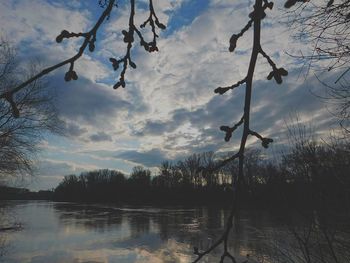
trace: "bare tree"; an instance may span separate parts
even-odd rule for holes
[[[291,54],[291,56],[304,61],[307,66],[308,70],[314,66],[324,71],[340,71],[335,83],[329,83],[321,82],[326,88],[326,95],[317,95],[329,101],[331,106],[331,110],[339,120],[341,126],[349,133],[350,109],[350,85],[346,75],[350,69],[349,65],[350,61],[350,0],[326,0],[320,1],[290,0],[286,2],[285,7],[290,8],[289,15],[289,22],[292,27],[296,29],[298,33],[295,34],[295,38],[304,43],[307,42],[310,49],[309,55],[301,53],[301,55]]]
[[[349,25],[350,21],[350,0],[334,0],[312,1],[294,1],[288,0],[285,5],[286,8],[291,8],[289,12],[289,17],[291,25],[295,27],[299,32],[294,36],[303,41],[307,40],[311,46],[311,54],[303,54],[302,58],[307,59],[309,63],[324,61],[327,62],[327,69],[331,70],[344,67],[348,68],[350,60],[349,53],[350,36],[349,38],[350,29]],[[295,5],[297,2],[302,2],[298,5]]]
[[[329,84],[321,81],[325,88],[325,95],[316,95],[325,100],[328,104],[331,112],[339,121],[340,126],[343,128],[345,137],[348,137],[350,134],[350,83],[347,75],[342,75],[340,79],[338,79],[337,83],[333,84]]]
[[[218,177],[219,171],[216,171],[213,169],[216,165],[215,155],[214,152],[210,151],[211,152],[205,152],[201,154],[201,161],[203,169],[202,170],[202,175],[203,179],[205,182],[206,186],[210,188],[210,187],[217,186],[219,183],[219,179]]]
[[[16,107],[12,107],[2,99],[0,102],[0,180],[6,179],[10,176],[22,174],[30,174],[32,170],[33,159],[38,149],[37,145],[45,132],[59,132],[59,123],[57,112],[54,106],[50,93],[41,81],[34,81],[26,88],[21,90],[15,94]],[[0,41],[0,92],[5,93],[29,76],[34,74],[36,65],[35,62],[25,66],[17,63],[15,50],[7,41]],[[17,110],[22,112],[19,117]]]

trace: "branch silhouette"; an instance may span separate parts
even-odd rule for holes
[[[62,30],[60,34],[56,38],[56,42],[59,43],[66,39],[73,38],[85,38],[78,51],[75,55],[52,66],[46,68],[37,74],[31,77],[27,80],[19,84],[15,87],[1,94],[0,95],[0,99],[6,100],[10,105],[12,109],[13,115],[16,119],[20,116],[20,112],[14,99],[14,95],[21,90],[25,88],[30,84],[36,81],[42,77],[66,65],[70,66],[64,77],[65,81],[78,80],[78,75],[74,68],[75,62],[79,60],[83,55],[87,48],[92,53],[95,49],[96,35],[103,22],[108,20],[114,7],[116,7],[116,0],[100,0],[99,5],[105,9],[95,24],[90,31],[81,33],[70,32],[66,30]],[[127,51],[124,57],[118,60],[114,58],[109,58],[114,70],[118,70],[119,63],[123,62],[123,70],[121,71],[119,81],[114,86],[115,89],[121,86],[125,88],[125,73],[129,64],[132,68],[136,68],[136,64],[131,59],[131,50],[135,31],[140,40],[140,45],[144,47],[146,51],[151,52],[158,51],[156,39],[158,36],[156,32],[156,27],[165,30],[166,26],[160,22],[155,12],[153,5],[153,0],[149,0],[149,9],[150,13],[149,18],[139,27],[144,27],[149,24],[153,33],[153,40],[149,43],[145,41],[140,30],[134,25],[135,7],[135,0],[130,0],[130,7],[129,29],[128,31],[124,30],[122,32],[124,36],[124,42],[127,43]]]
[[[278,84],[282,84],[282,76],[287,76],[288,72],[283,68],[278,68],[271,58],[263,51],[260,41],[261,37],[261,22],[266,16],[265,9],[273,9],[273,2],[269,2],[268,0],[255,0],[254,10],[249,15],[250,20],[248,22],[243,28],[239,34],[233,34],[230,39],[229,44],[229,51],[232,52],[236,49],[237,40],[253,26],[253,44],[251,56],[246,77],[229,87],[218,87],[214,92],[222,95],[231,89],[233,89],[245,83],[245,93],[244,110],[243,115],[239,121],[231,127],[227,126],[221,126],[220,129],[226,133],[225,138],[227,142],[231,139],[233,132],[239,127],[243,125],[243,131],[239,150],[235,154],[219,163],[214,169],[218,169],[222,167],[236,159],[238,159],[238,175],[237,180],[232,180],[233,184],[233,200],[230,213],[227,219],[225,229],[220,238],[207,249],[203,251],[199,251],[198,247],[194,247],[194,254],[197,256],[193,263],[198,262],[206,255],[222,244],[224,250],[220,259],[220,263],[223,263],[226,258],[230,259],[233,263],[237,262],[235,258],[228,250],[228,238],[233,225],[233,220],[238,211],[238,205],[242,183],[244,179],[244,156],[247,140],[249,135],[254,136],[260,139],[264,148],[268,148],[269,144],[274,141],[270,138],[266,138],[254,131],[250,130],[250,111],[254,72],[255,71],[257,59],[259,54],[266,58],[272,69],[272,70],[267,77],[268,80],[275,79]]]
[[[320,72],[320,76],[327,72],[332,72],[336,80],[325,80],[321,80],[316,76],[325,88],[325,95],[315,94],[317,98],[324,98],[330,112],[338,121],[340,126],[345,132],[349,134],[350,112],[350,94],[349,81],[347,76],[350,70],[350,25],[350,0],[326,0],[324,1],[314,1],[307,3],[303,1],[295,6],[287,6],[291,9],[287,14],[290,26],[298,30],[293,36],[299,41],[307,42],[308,49],[298,52],[299,54],[287,54],[303,63],[303,65],[306,69],[306,77],[313,67]]]

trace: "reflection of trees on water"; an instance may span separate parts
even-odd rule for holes
[[[6,233],[3,231],[1,231],[0,234],[0,260],[1,262],[1,257],[3,257],[6,252]],[[5,221],[5,214],[4,210],[6,210],[2,207],[0,207],[0,222],[3,222]],[[0,224],[2,225],[3,223]]]
[[[272,213],[257,211],[241,211],[240,218],[236,219],[235,224],[229,245],[236,255],[244,256],[249,254],[260,262],[307,262],[350,262],[350,233],[345,230],[349,227],[348,216],[335,218],[335,214],[317,212],[296,215],[295,211],[276,211]],[[128,238],[134,246],[143,245],[148,242],[156,242],[146,246],[156,249],[160,239],[165,245],[170,239],[180,244],[186,244],[190,247],[188,253],[192,252],[190,248],[196,246],[201,250],[205,249],[218,238],[224,226],[225,219],[228,215],[229,210],[212,207],[204,207],[193,209],[160,209],[156,212],[145,209],[139,211],[135,209],[119,209],[86,205],[54,204],[61,223],[73,224],[93,231],[96,230],[104,232],[116,227],[126,227],[131,231]],[[155,235],[159,237],[158,241],[154,239]],[[334,261],[335,254],[338,261]],[[338,222],[335,226],[333,222]],[[343,226],[339,222],[344,222]]]
[[[217,238],[224,226],[225,219],[229,212],[227,209],[210,208],[204,207],[193,209],[159,209],[159,212],[147,212],[147,209],[140,211],[129,209],[119,209],[87,205],[67,204],[55,204],[54,206],[61,224],[67,224],[93,231],[97,229],[98,231],[105,232],[117,227],[127,227],[130,231],[130,235],[128,239],[135,239],[144,237],[138,241],[144,243],[144,238],[148,236],[150,242],[156,242],[153,238],[155,234],[165,243],[170,240],[174,240],[179,243],[190,245],[190,247],[196,246],[200,249],[205,249]],[[242,248],[241,244],[236,240],[252,240],[245,235],[249,235],[245,229],[245,224],[251,223],[242,221],[243,226],[238,226],[240,230],[234,235],[231,244],[235,251],[239,251],[247,248]],[[148,247],[153,247],[151,243]],[[190,249],[187,253],[192,253]],[[243,245],[252,245],[248,243]]]
[[[110,230],[111,227],[117,226],[122,224],[123,222],[122,212],[121,211],[110,208],[96,206],[75,204],[55,203],[54,208],[57,213],[58,218],[61,224],[66,224],[73,225],[89,230],[96,230],[100,232],[104,232]]]
[[[135,239],[134,243],[124,240],[125,244],[137,246],[138,241],[140,246],[145,244],[145,239],[151,242],[158,242],[153,238],[156,234],[164,244],[173,239],[176,243],[189,245],[188,253],[192,252],[191,247],[196,246],[200,249],[205,249],[217,238],[221,230],[224,226],[225,219],[229,212],[227,209],[210,208],[204,207],[193,209],[173,209],[160,209],[156,212],[149,212],[145,209],[141,211],[130,209],[117,209],[85,205],[55,204],[55,209],[58,213],[59,220],[64,224],[73,224],[78,227],[83,227],[88,230],[109,231],[114,228],[119,227],[127,227],[130,231],[130,235],[127,240]],[[244,225],[239,227],[240,231],[235,234],[231,246],[237,251],[245,250],[237,240],[252,240],[246,237],[247,233]],[[153,244],[148,244],[148,247],[154,247]]]
[[[147,215],[137,213],[133,215],[132,214],[128,216],[128,221],[130,222],[131,230],[131,238],[133,237],[137,237],[141,235],[150,233],[150,228],[151,218]]]
[[[11,245],[8,241],[8,234],[11,232],[19,231],[22,229],[22,225],[18,220],[16,216],[13,212],[11,208],[11,203],[7,202],[1,202],[0,205],[0,261],[1,263],[1,258],[7,253],[11,246]]]
[[[288,220],[288,243],[284,242],[276,242],[275,257],[281,257],[281,254],[289,254],[287,263],[297,260],[304,262],[332,262],[341,263],[350,262],[350,235],[349,214],[344,213],[344,211],[337,211],[330,207],[326,208],[322,207],[305,212],[301,212],[289,215]],[[293,253],[289,252],[291,251],[296,251]]]

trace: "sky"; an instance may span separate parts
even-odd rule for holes
[[[249,61],[252,43],[252,30],[248,31],[238,42],[235,52],[228,51],[230,37],[234,33],[238,33],[248,20],[248,15],[252,9],[253,1],[241,0],[154,0],[155,9],[160,21],[168,27],[159,33],[158,44],[159,52],[147,53],[137,44],[132,50],[132,58],[138,68],[126,71],[126,88],[112,89],[113,85],[119,80],[119,72],[113,71],[109,57],[121,58],[125,53],[126,48],[121,31],[128,28],[128,1],[120,1],[108,20],[99,28],[95,52],[87,52],[76,63],[75,69],[79,76],[77,81],[64,82],[64,75],[68,68],[64,67],[45,77],[45,81],[56,94],[55,102],[64,125],[65,136],[46,134],[40,144],[41,152],[36,161],[36,177],[26,186],[32,190],[49,189],[56,186],[65,175],[96,169],[116,169],[128,174],[134,166],[141,165],[156,172],[158,165],[164,160],[178,160],[188,155],[205,151],[224,152],[237,149],[241,133],[237,130],[230,142],[224,142],[224,134],[218,129],[222,125],[231,126],[241,118],[243,110],[244,85],[220,96],[214,93],[214,88],[231,85],[245,77]],[[281,86],[265,78],[271,70],[264,58],[260,57],[255,71],[252,104],[251,127],[265,137],[274,138],[273,146],[265,150],[255,138],[248,139],[248,147],[258,147],[267,155],[275,155],[287,143],[286,126],[290,116],[297,113],[302,123],[311,124],[319,137],[326,136],[337,124],[326,103],[315,95],[324,93],[324,88],[316,77],[331,80],[336,73],[307,72],[302,62],[289,55],[311,52],[307,42],[302,43],[292,38],[294,30],[286,25],[286,16],[282,1],[276,1],[274,9],[268,12],[262,26],[262,46],[278,66],[286,68],[289,72]],[[17,47],[18,58],[22,60],[38,59],[44,68],[75,55],[83,39],[69,39],[57,44],[55,39],[63,29],[73,32],[86,32],[92,27],[103,11],[96,0],[82,1],[46,0],[12,0],[0,2],[0,34]],[[138,0],[136,11],[136,24],[140,25],[148,17],[147,0]],[[151,36],[146,28],[145,37],[150,41]]]

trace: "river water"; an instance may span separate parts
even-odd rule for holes
[[[220,236],[225,224],[225,219],[229,213],[227,209],[212,207],[157,207],[100,205],[50,202],[46,201],[1,201],[1,226],[6,227],[16,225],[18,229],[2,231],[0,235],[0,262],[17,263],[103,263],[131,263],[190,262],[195,259],[192,247],[197,246],[201,250],[205,249]],[[238,263],[248,260],[248,262],[302,262],[303,251],[295,240],[299,237],[304,238],[305,227],[292,228],[281,218],[280,214],[257,210],[241,211],[240,218],[236,220],[235,228],[230,236],[229,246]],[[221,247],[205,258],[202,262],[219,262]],[[350,239],[342,231],[342,246]],[[347,255],[343,255],[339,262],[347,262]],[[325,251],[324,244],[320,244],[321,251]],[[346,220],[341,225],[347,225]]]

